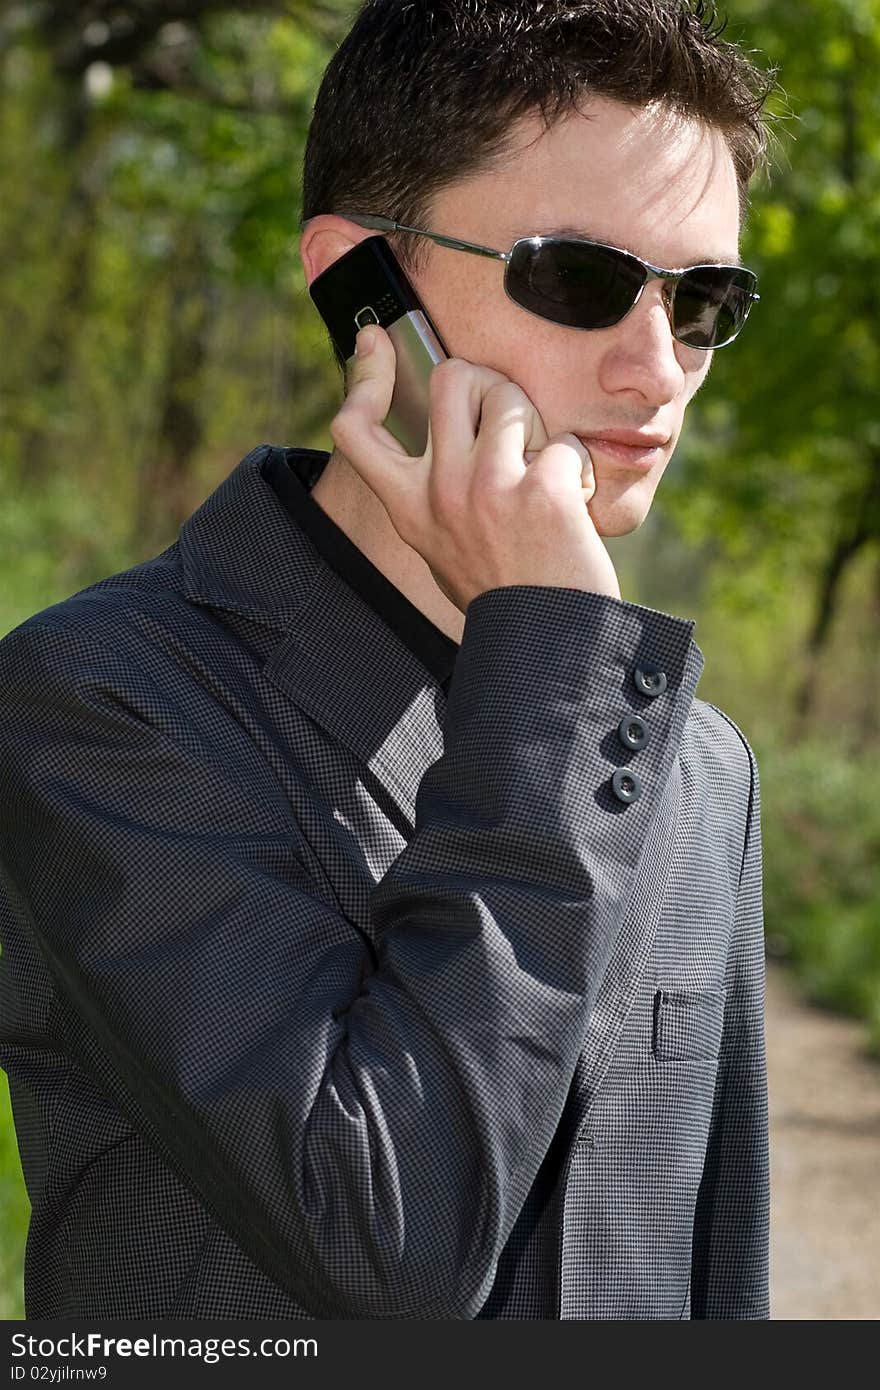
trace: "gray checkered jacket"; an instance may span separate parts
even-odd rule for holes
[[[32,1214],[25,1270],[26,1316],[425,1319],[762,1319],[768,1315],[768,1180],[759,783],[750,745],[724,713],[694,696],[703,663],[688,620],[588,591],[531,585],[492,589],[470,603],[449,697],[406,645],[324,562],[261,477],[262,448],[241,462],[161,555],[38,614],[0,642],[0,1062],[7,1071]],[[648,740],[629,748],[635,715]]]

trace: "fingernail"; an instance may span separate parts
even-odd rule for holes
[[[356,340],[356,355],[360,358],[366,357],[373,351],[375,344],[375,335],[368,327],[359,331]]]

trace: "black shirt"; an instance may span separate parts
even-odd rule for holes
[[[261,468],[264,477],[295,522],[305,533],[326,562],[385,622],[433,675],[447,694],[459,646],[424,615],[378,570],[311,496],[311,491],[331,457],[325,451],[273,448]]]

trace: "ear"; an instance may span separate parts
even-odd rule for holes
[[[363,240],[376,233],[335,214],[314,216],[307,223],[300,239],[300,251],[308,286],[320,274],[343,255]]]

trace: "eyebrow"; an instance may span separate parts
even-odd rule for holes
[[[606,245],[613,245],[619,249],[627,251],[643,260],[648,258],[640,256],[632,247],[620,242],[609,242],[606,237],[586,227],[563,226],[526,234],[547,237],[571,237],[593,241]],[[738,251],[731,257],[708,254],[695,258],[688,262],[689,265],[727,265],[742,266],[742,261]]]

